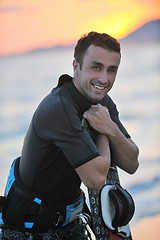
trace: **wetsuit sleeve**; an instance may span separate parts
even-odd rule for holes
[[[111,118],[117,125],[121,131],[126,137],[126,138],[130,138],[131,137],[121,122],[119,118],[119,113],[117,109],[116,105],[111,98],[107,95],[105,99],[103,100],[102,104],[106,106],[107,106],[108,109],[110,113]]]
[[[77,110],[73,104],[65,99],[59,99],[54,98],[54,103],[51,97],[50,97],[41,104],[34,115],[33,120],[34,129],[38,137],[42,139],[49,144],[53,144],[59,147],[63,152],[63,153],[71,165],[75,168],[92,159],[100,155],[99,154],[97,148],[92,139],[86,130],[82,126],[82,122]]]

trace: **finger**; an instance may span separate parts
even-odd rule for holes
[[[87,118],[86,119],[93,114],[93,111],[89,110],[88,110],[83,113],[83,117]]]
[[[86,119],[87,114],[85,111],[83,114],[84,119],[85,117]]]
[[[102,106],[102,105],[98,103],[99,104],[92,105],[91,108],[96,108]]]

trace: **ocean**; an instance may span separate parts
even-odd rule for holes
[[[139,168],[135,174],[130,175],[121,170],[119,172],[122,186],[130,192],[135,200],[136,208],[135,214],[131,224],[137,223],[140,220],[148,216],[152,216],[160,213],[160,142],[159,138],[160,132],[160,126],[159,122],[160,116],[160,44],[156,43],[149,43],[143,44],[133,43],[122,44],[122,58],[116,81],[114,86],[110,93],[117,106],[120,113],[120,118],[140,150],[139,160],[140,164]],[[73,47],[63,47],[47,51],[41,51],[20,55],[0,58],[0,196],[4,191],[8,173],[12,161],[21,154],[21,150],[24,138],[34,111],[43,97],[50,92],[52,88],[56,86],[59,75],[65,73],[72,74]]]

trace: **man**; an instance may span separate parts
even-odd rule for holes
[[[118,117],[118,112],[114,103],[107,94],[112,87],[114,83],[120,62],[121,55],[119,43],[115,39],[108,35],[95,32],[91,32],[87,35],[84,35],[78,42],[75,48],[73,66],[73,78],[67,75],[62,75],[59,80],[58,85],[49,95],[45,97],[38,107],[34,114],[28,131],[25,138],[21,156],[13,162],[5,192],[4,207],[2,212],[3,234],[3,239],[29,239],[29,237],[35,239],[88,239],[87,237],[84,218],[87,223],[87,215],[83,214],[84,196],[80,189],[81,181],[86,187],[94,189],[101,189],[104,184],[112,160],[119,167],[132,175],[138,167],[138,149],[121,123]],[[90,128],[90,133],[85,129],[84,122],[87,122]]]

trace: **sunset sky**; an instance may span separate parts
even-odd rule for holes
[[[75,43],[78,38],[83,34],[92,30],[102,32],[108,33],[117,38],[120,38],[125,36],[148,21],[160,18],[160,0],[120,0],[116,1],[110,0],[0,0],[0,55],[5,55],[23,52],[39,47],[45,47],[60,44],[70,44]]]

